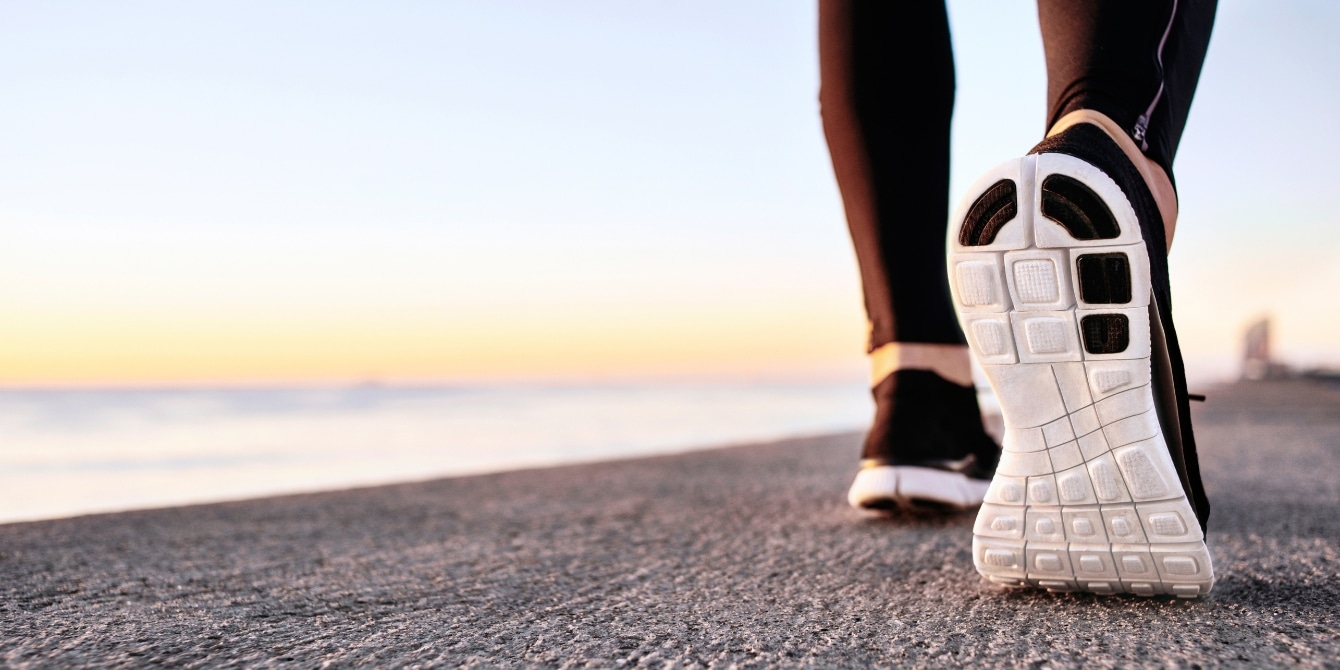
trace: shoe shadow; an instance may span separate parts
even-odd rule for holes
[[[1138,607],[1143,611],[1220,610],[1237,615],[1267,615],[1271,613],[1288,612],[1296,618],[1328,619],[1334,614],[1336,602],[1340,602],[1340,586],[1332,580],[1291,578],[1267,579],[1229,575],[1218,579],[1210,594],[1194,599],[1182,599],[1170,595],[1142,596],[1131,594],[1102,595],[1085,592],[1055,593],[1033,588],[1004,588],[982,583],[983,595],[995,601],[1013,605],[1078,606],[1084,608]]]

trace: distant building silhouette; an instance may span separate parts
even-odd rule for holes
[[[1242,370],[1242,378],[1246,380],[1261,380],[1288,376],[1288,370],[1285,365],[1277,363],[1272,359],[1270,341],[1270,318],[1266,317],[1249,326],[1244,337],[1244,356]]]

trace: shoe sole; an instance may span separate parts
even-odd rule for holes
[[[1151,383],[1151,285],[1148,254],[1134,211],[1116,183],[1094,165],[1064,154],[1040,154],[1006,162],[977,180],[954,214],[949,231],[948,273],[956,310],[970,348],[998,396],[1006,428],[1001,459],[974,526],[973,555],[977,571],[999,585],[1112,594],[1198,596],[1209,592],[1214,582],[1213,566],[1200,527],[1166,445]]]
[[[874,466],[859,471],[848,493],[848,502],[852,507],[862,510],[884,512],[902,510],[929,512],[954,512],[974,509],[981,505],[989,485],[988,481],[970,478],[960,473],[915,466]]]

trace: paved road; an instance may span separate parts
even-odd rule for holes
[[[1209,492],[1215,506],[1209,537],[1221,581],[1203,602],[1001,591],[981,581],[970,567],[970,517],[867,519],[846,508],[841,497],[852,473],[859,435],[843,435],[645,459],[436,481],[361,490],[0,526],[0,664],[15,666],[275,665],[444,666],[880,666],[986,664],[1011,666],[1168,664],[1340,666],[1340,387],[1313,382],[1269,382],[1215,388],[1198,415]]]

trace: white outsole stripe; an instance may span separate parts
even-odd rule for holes
[[[989,482],[970,478],[960,473],[914,466],[877,466],[865,468],[859,471],[848,493],[848,504],[858,509],[885,509],[889,507],[915,508],[929,502],[961,510],[973,509],[981,505],[989,486]]]

